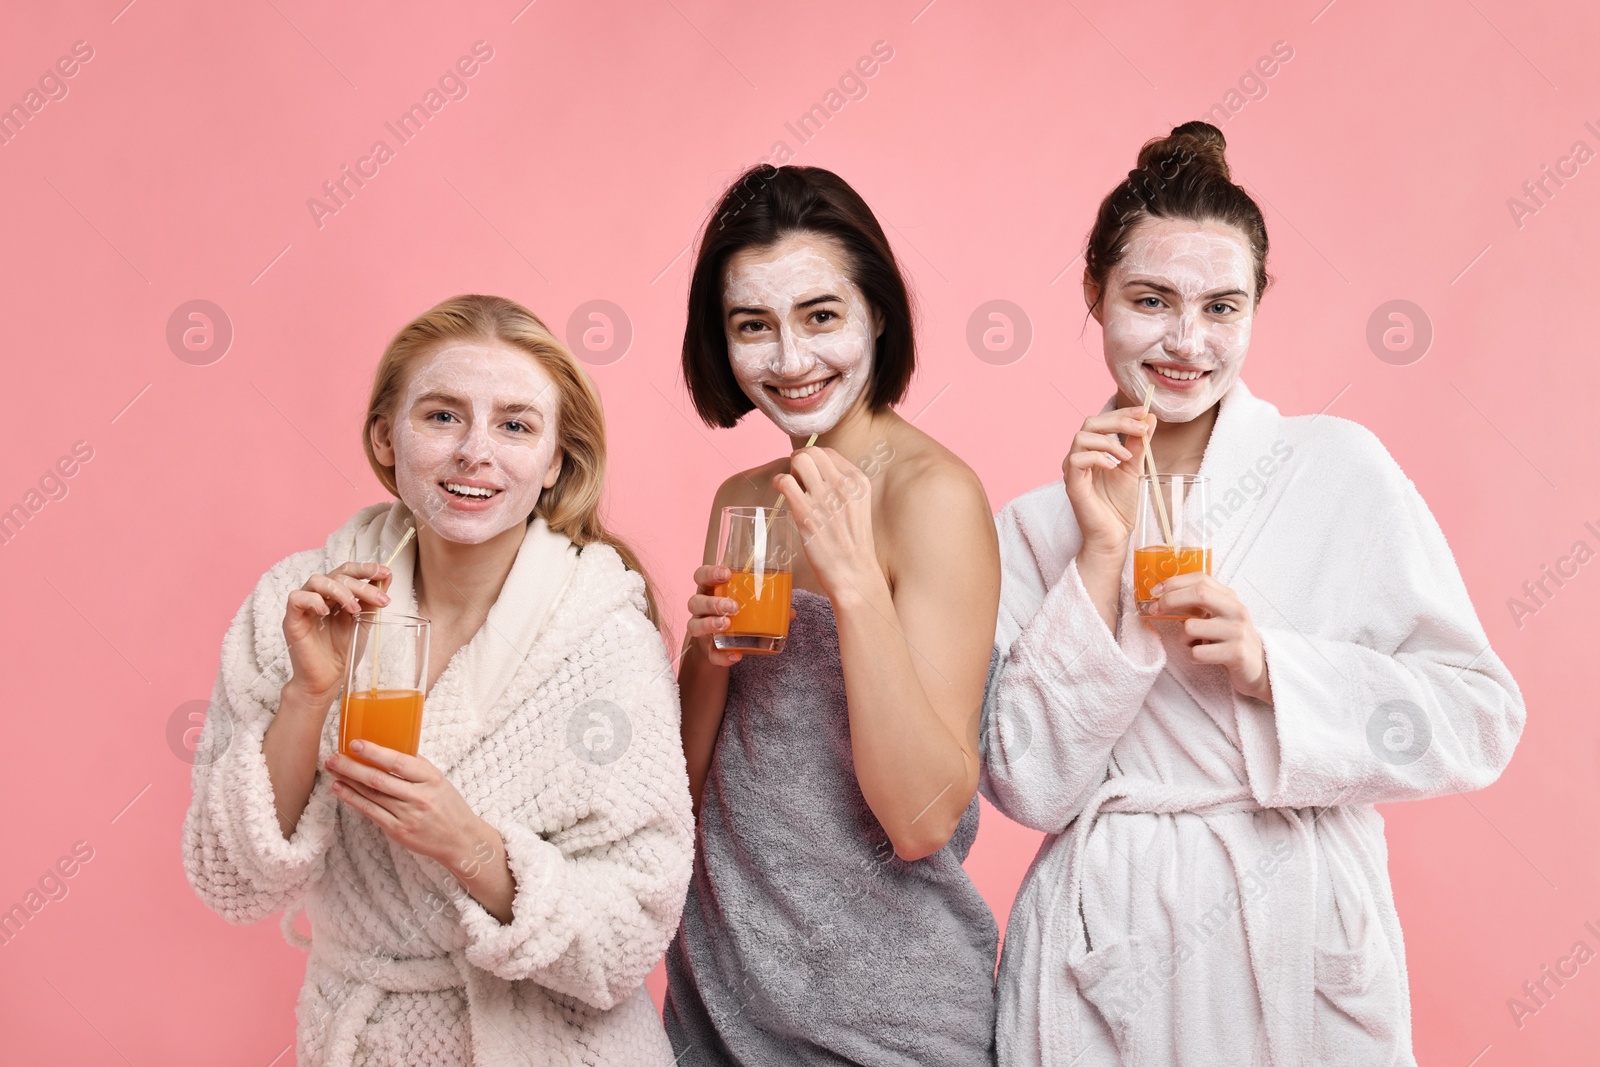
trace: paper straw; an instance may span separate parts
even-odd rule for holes
[[[759,540],[766,542],[770,541],[772,523],[775,519],[777,514],[784,506],[786,499],[781,493],[770,510],[765,525],[765,536]],[[755,560],[757,553],[757,546],[756,539],[753,539],[749,561],[745,569],[751,571],[755,570]],[[804,447],[810,447],[814,445],[818,437],[818,433],[812,433]]]
[[[377,692],[379,677],[379,662],[381,658],[381,623],[382,607],[375,612],[373,635],[373,654],[371,658],[370,687],[372,691]],[[391,566],[400,553],[415,535],[415,526],[410,526],[402,539],[389,556],[384,565],[386,568]]]
[[[395,560],[401,552],[415,535],[416,531],[415,526],[408,526],[406,533],[402,539],[391,553],[383,565],[387,568],[392,566]]]
[[[786,499],[781,493],[772,509],[775,512],[784,506]],[[817,433],[812,433],[804,447],[812,447],[816,442],[818,435]]]
[[[1145,437],[1144,454],[1145,463],[1152,485],[1152,489],[1157,507],[1158,518],[1166,544],[1170,548],[1176,549],[1170,519],[1168,515],[1151,446],[1153,431]],[[1151,382],[1147,387],[1142,410],[1144,414],[1148,414],[1155,388]]]

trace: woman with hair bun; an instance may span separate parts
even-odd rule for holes
[[[986,703],[984,792],[1010,817],[1049,834],[1012,908],[999,977],[998,1049],[1002,1065],[1413,1065],[1405,954],[1375,804],[1473,790],[1492,783],[1508,763],[1526,717],[1517,685],[1490,648],[1441,530],[1412,484],[1369,430],[1331,415],[1284,417],[1240,379],[1266,277],[1267,234],[1259,207],[1230,177],[1221,132],[1195,121],[1145,145],[1129,177],[1104,198],[1086,247],[1083,289],[1117,393],[1074,437],[1060,478],[1011,502],[998,517],[1004,577],[995,656]],[[1154,587],[1156,621],[1137,616],[1129,540],[1147,441],[1161,472],[1207,476],[1213,573],[1179,574]]]
[[[361,509],[319,548],[290,556],[266,572],[230,626],[203,736],[184,833],[185,873],[204,903],[232,923],[251,923],[285,908],[284,935],[311,951],[297,1008],[296,1062],[306,1067],[568,1064],[671,1065],[669,1042],[643,984],[677,926],[693,859],[690,802],[678,730],[677,693],[649,590],[635,555],[603,527],[598,511],[605,470],[605,427],[598,394],[571,354],[528,309],[497,296],[460,296],[428,310],[397,333],[379,363],[363,428],[369,462],[394,500]],[[432,622],[418,754],[355,741],[359,759],[339,753],[339,716],[330,712],[341,685],[356,612],[381,608]],[[292,925],[303,905],[313,931],[308,945]]]

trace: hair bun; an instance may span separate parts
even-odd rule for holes
[[[1122,260],[1134,229],[1150,218],[1184,220],[1200,223],[1212,222],[1233,226],[1249,243],[1255,266],[1255,298],[1257,303],[1271,281],[1266,272],[1268,245],[1265,223],[1258,205],[1242,187],[1233,183],[1225,156],[1226,142],[1219,128],[1202,121],[1192,121],[1173,128],[1167,136],[1148,141],[1139,152],[1137,166],[1103,198],[1084,249],[1085,278],[1103,291],[1112,269]]]
[[[1225,180],[1231,180],[1231,173],[1225,157],[1226,141],[1220,129],[1206,122],[1199,120],[1187,122],[1172,129],[1167,137],[1154,139],[1146,143],[1139,153],[1137,167],[1168,169],[1173,165],[1168,160],[1176,160],[1178,167],[1184,167],[1193,164],[1212,171]]]

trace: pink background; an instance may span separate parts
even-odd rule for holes
[[[1387,808],[1392,873],[1409,949],[1418,1056],[1424,1064],[1576,1063],[1592,1055],[1600,963],[1589,963],[1519,1028],[1506,1001],[1581,941],[1600,950],[1600,879],[1595,627],[1600,563],[1588,563],[1519,627],[1506,602],[1581,540],[1600,549],[1600,494],[1593,463],[1600,164],[1586,163],[1537,211],[1516,219],[1506,201],[1600,129],[1599,13],[1592,4],[1306,2],[1008,5],[922,0],[765,6],[686,0],[584,5],[554,1],[334,8],[298,0],[230,5],[107,2],[11,7],[0,43],[0,104],[23,96],[80,39],[94,55],[0,152],[0,193],[9,207],[0,288],[7,321],[0,511],[19,502],[78,440],[94,454],[0,551],[6,602],[0,909],[19,902],[79,840],[94,855],[0,952],[0,1022],[8,1061],[71,1064],[287,1063],[303,957],[268,924],[235,929],[205,910],[184,882],[178,842],[191,769],[168,745],[169,722],[211,691],[223,629],[260,573],[383,495],[361,457],[359,427],[372,367],[389,334],[415,313],[456,292],[497,292],[526,302],[563,335],[575,307],[601,299],[623,308],[633,340],[594,365],[612,429],[610,517],[639,547],[664,589],[677,633],[713,487],[732,470],[771,458],[785,443],[764,420],[713,433],[693,421],[676,365],[691,241],[721,187],[784,140],[796,159],[844,174],[879,213],[920,298],[922,367],[904,412],[975,466],[995,506],[1056,476],[1071,433],[1110,391],[1074,262],[1100,196],[1125,173],[1142,141],[1217,105],[1280,40],[1294,57],[1240,95],[1224,127],[1236,173],[1260,196],[1273,240],[1274,285],[1261,309],[1247,381],[1289,414],[1328,410],[1374,428],[1421,489],[1446,531],[1493,642],[1525,689],[1530,721],[1511,769],[1487,792]],[[369,149],[479,39],[495,50],[467,87],[319,228],[305,202]],[[988,810],[968,866],[1002,922],[1038,839]],[[169,315],[193,298],[219,304],[235,331],[225,356],[203,367],[178,360],[165,338]],[[1033,341],[1011,362],[981,361],[965,339],[974,309],[998,298],[1024,309]],[[1368,317],[1394,298],[1420,304],[1435,331],[1430,349],[1382,362],[1367,342]],[[894,53],[805,145],[787,128],[881,40]]]

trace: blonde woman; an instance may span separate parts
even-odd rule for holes
[[[504,298],[465,295],[437,305],[398,332],[379,364],[364,429],[367,457],[394,501],[363,508],[317,549],[295,554],[266,572],[228,630],[202,752],[228,723],[232,740],[214,761],[197,763],[184,837],[186,874],[205,903],[232,923],[254,922],[285,908],[284,934],[302,905],[313,930],[298,1008],[297,1060],[301,1065],[669,1064],[673,1056],[643,984],[677,926],[692,862],[690,799],[678,731],[676,687],[638,558],[603,528],[598,513],[606,456],[599,396],[568,352],[530,311]],[[381,608],[432,620],[421,743],[416,757],[366,743],[358,761],[338,753],[336,701],[356,612]],[[414,525],[417,536],[387,568],[385,560]]]

